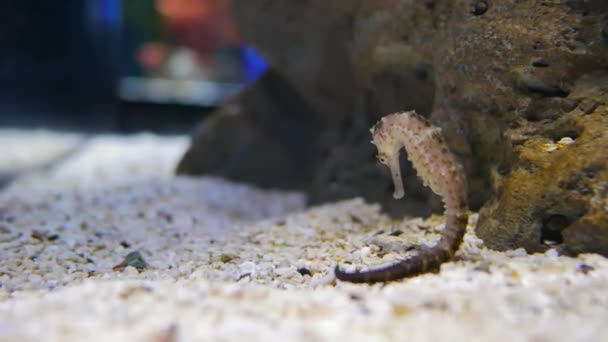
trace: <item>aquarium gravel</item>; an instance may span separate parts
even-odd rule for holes
[[[608,259],[597,255],[582,255],[576,258],[560,256],[555,250],[529,256],[522,250],[499,252],[487,249],[472,231],[478,215],[471,215],[466,237],[455,259],[441,266],[442,271],[387,284],[361,285],[337,282],[332,273],[336,264],[349,271],[391,263],[414,252],[408,248],[419,243],[435,244],[443,227],[443,216],[392,220],[376,205],[357,198],[306,209],[303,194],[265,190],[212,177],[193,178],[172,176],[173,167],[187,146],[187,138],[138,135],[129,137],[99,136],[80,141],[77,151],[47,168],[20,177],[0,193],[0,341],[105,341],[114,340],[171,341],[211,340],[286,341],[358,340],[463,341],[600,341],[608,338]],[[67,142],[49,135],[46,147]],[[27,136],[14,135],[26,143]],[[45,155],[32,148],[32,155]]]

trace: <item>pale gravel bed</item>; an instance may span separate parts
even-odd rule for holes
[[[406,256],[405,248],[419,242],[433,244],[443,226],[441,216],[394,221],[383,214],[377,205],[354,199],[305,209],[303,194],[263,190],[210,177],[196,178],[172,177],[173,166],[188,143],[185,137],[128,136],[124,137],[102,136],[88,141],[77,154],[45,173],[25,176],[0,194],[0,341],[115,341],[122,340],[169,341],[214,340],[289,341],[358,340],[463,341],[602,341],[608,336],[608,259],[597,255],[582,255],[576,258],[564,257],[551,250],[543,254],[528,255],[522,250],[499,252],[486,249],[472,231],[478,215],[472,215],[466,239],[455,261],[445,264],[439,272],[385,285],[358,285],[336,282],[332,271],[337,262],[349,270],[387,263]],[[112,269],[130,252],[138,250],[150,266],[141,272],[130,266],[121,272]]]

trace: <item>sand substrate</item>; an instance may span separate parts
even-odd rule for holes
[[[398,340],[421,341],[599,341],[608,339],[608,259],[597,255],[582,255],[576,258],[560,256],[553,250],[537,255],[528,255],[522,250],[499,252],[487,250],[473,232],[477,216],[472,214],[465,242],[454,261],[443,265],[440,272],[384,285],[358,285],[336,282],[332,272],[336,262],[351,270],[389,263],[408,256],[408,248],[418,243],[433,244],[443,228],[442,216],[395,221],[383,214],[377,205],[354,199],[307,209],[302,194],[262,190],[209,177],[201,178],[172,177],[172,168],[187,145],[186,137],[130,136],[126,137],[103,136],[72,140],[78,149],[52,167],[25,174],[0,193],[0,341],[136,341],[245,340],[249,341]],[[46,144],[51,151],[54,142],[66,144],[65,139],[49,134]],[[125,256],[137,251],[141,258],[125,264]],[[10,163],[0,157],[0,168],[10,168]],[[18,147],[27,146],[27,139],[22,137]]]

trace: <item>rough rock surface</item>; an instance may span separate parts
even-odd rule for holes
[[[314,172],[317,141],[321,126],[309,118],[313,111],[301,98],[289,83],[272,71],[262,76],[253,86],[246,89],[221,107],[214,115],[200,124],[193,135],[191,147],[180,161],[177,168],[177,173],[194,174],[214,173],[224,177],[267,187],[304,188]]]
[[[442,127],[452,151],[460,157],[467,171],[472,210],[483,208],[478,229],[488,245],[500,249],[522,246],[530,252],[547,249],[546,243],[559,243],[564,252],[594,251],[606,254],[606,185],[608,181],[605,153],[608,109],[603,71],[608,70],[608,2],[601,0],[546,1],[432,0],[328,1],[314,0],[302,2],[233,0],[233,5],[244,39],[254,45],[270,63],[279,78],[284,79],[309,107],[309,122],[319,130],[314,148],[318,152],[309,164],[314,169],[300,182],[286,182],[290,185],[307,185],[312,203],[359,195],[382,204],[392,214],[424,214],[439,208],[437,199],[424,189],[411,169],[405,165],[407,201],[396,204],[391,198],[392,190],[387,172],[374,161],[367,128],[378,118],[393,111],[415,109]],[[266,130],[296,132],[300,124],[281,120],[289,111],[276,109]],[[213,158],[214,145],[201,149],[195,143],[187,158],[204,159]],[[554,153],[538,150],[541,144],[556,144],[567,136],[576,142]],[[182,173],[225,173],[218,162],[205,168],[180,167]],[[232,177],[266,185],[286,185],[261,182],[263,171],[249,179],[238,175]],[[269,93],[263,99],[270,107],[282,97]],[[241,117],[250,122],[261,114],[245,110]],[[283,107],[302,108],[298,103],[283,102]],[[286,148],[296,156],[305,150]],[[569,186],[587,188],[576,193]],[[230,136],[230,128],[219,135]],[[256,156],[246,159],[256,163]],[[238,166],[247,171],[245,163]]]
[[[575,105],[553,122],[536,127],[531,131],[514,130],[512,136],[518,155],[517,166],[508,176],[497,180],[497,196],[484,207],[477,230],[488,246],[499,249],[523,247],[530,252],[541,252],[558,243],[560,251],[569,254],[592,252],[608,255],[608,117],[605,106],[598,103],[608,103],[608,73],[583,76],[574,86],[568,98],[575,100]]]

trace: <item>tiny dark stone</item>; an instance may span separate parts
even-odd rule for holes
[[[248,273],[245,273],[241,275],[237,278],[237,281],[239,281],[247,277],[251,278],[252,275],[251,272],[246,272]]]
[[[88,263],[95,264],[95,262],[92,258],[88,258],[87,256],[86,260]]]
[[[384,230],[378,230],[378,231],[374,233],[375,236],[380,235],[385,233]]]
[[[576,271],[585,274],[587,274],[595,269],[594,267],[583,263],[582,263],[577,266]]]
[[[482,15],[488,11],[489,6],[486,0],[476,0],[471,4],[470,9],[471,14],[478,16],[478,15]]]
[[[220,261],[224,263],[228,263],[237,258],[237,256],[233,254],[228,253],[226,254],[221,254],[220,257]]]
[[[135,251],[127,254],[127,255],[121,263],[113,267],[112,270],[117,271],[123,271],[126,267],[131,266],[136,268],[140,272],[148,266],[148,265],[145,261],[139,251]]]
[[[490,270],[489,264],[484,262],[485,263],[481,263],[473,268],[474,271],[478,272],[489,273],[487,274],[491,273]]]
[[[297,271],[299,273],[303,276],[307,275],[311,276],[311,273],[309,269],[302,267],[303,268],[298,268]]]
[[[349,298],[350,299],[354,301],[361,301],[363,298],[359,295],[355,293],[350,293],[348,294]]]
[[[123,248],[130,248],[131,246],[131,244],[125,241],[121,241],[120,244]]]
[[[418,249],[418,246],[414,245],[409,245],[404,247],[404,251],[408,252],[411,251]]]
[[[532,60],[532,65],[535,67],[548,67],[549,65],[549,64],[545,59],[541,57],[537,57]]]
[[[42,241],[44,239],[45,233],[37,230],[33,230],[31,233],[31,237],[38,240]]]
[[[59,239],[59,235],[57,234],[53,234],[47,237],[47,241],[54,241]]]
[[[399,236],[403,234],[404,233],[400,230],[394,230],[396,231],[392,231],[392,232],[388,234],[391,236]]]

